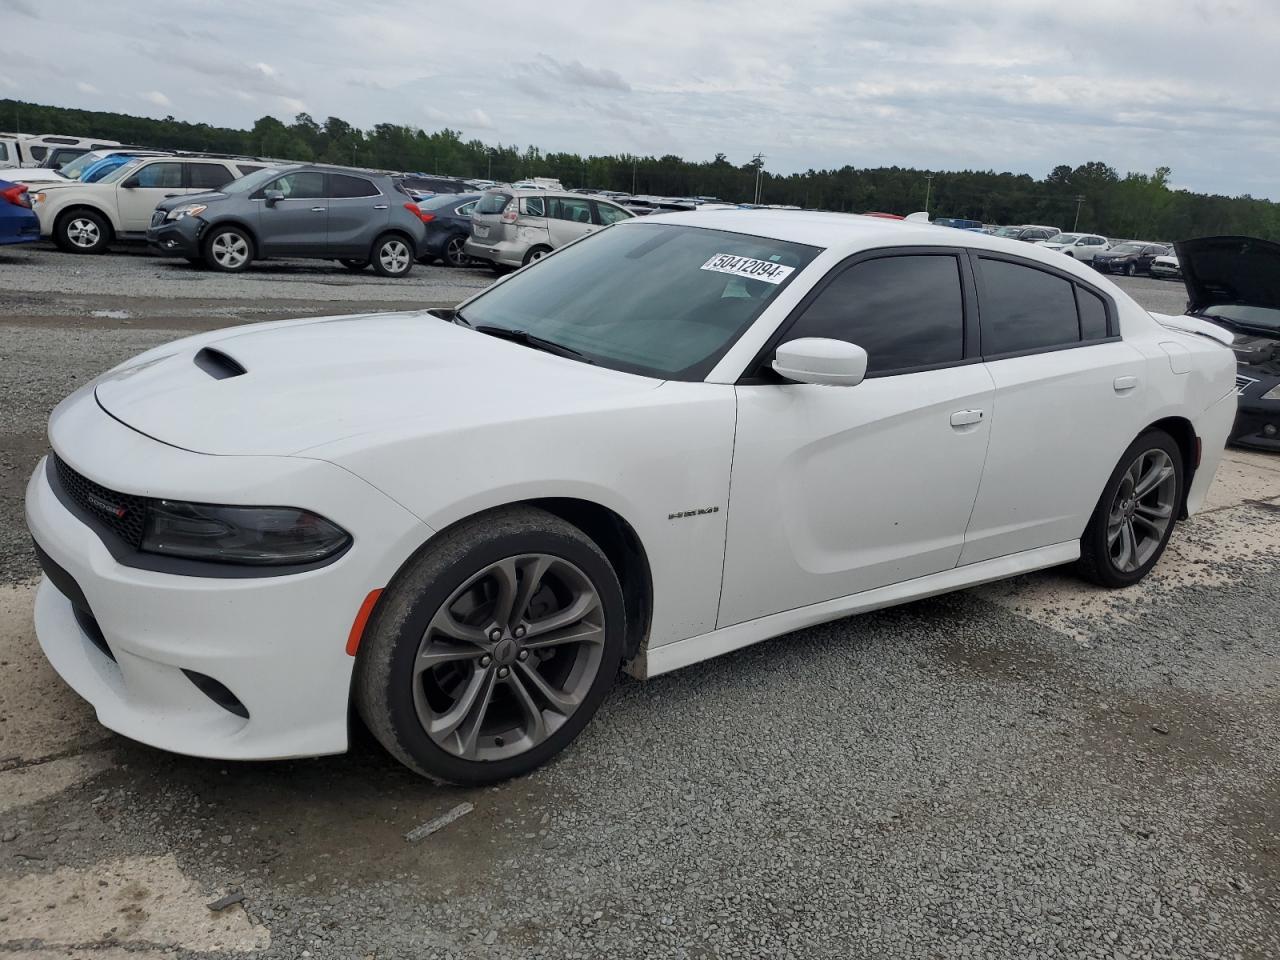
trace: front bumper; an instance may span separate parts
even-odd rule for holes
[[[344,650],[355,615],[369,591],[384,586],[404,559],[430,532],[404,509],[345,470],[324,462],[283,457],[225,457],[196,454],[160,444],[115,421],[98,408],[89,387],[56,409],[49,430],[55,449],[79,471],[112,488],[129,490],[130,465],[134,476],[133,493],[151,497],[163,491],[136,483],[141,466],[157,486],[172,486],[191,499],[226,498],[238,488],[245,502],[260,502],[268,487],[334,520],[352,533],[354,545],[330,565],[290,575],[264,577],[243,568],[226,568],[223,576],[195,576],[129,566],[73,505],[60,498],[43,459],[27,485],[26,519],[47,571],[36,593],[35,623],[38,640],[52,667],[94,708],[102,725],[145,744],[189,755],[230,759],[271,759],[343,752],[346,748],[350,680],[354,661]],[[216,686],[210,694],[196,684],[212,677],[243,709],[228,709]]]
[[[175,221],[164,221],[148,228],[145,238],[150,249],[163,256],[200,257],[201,238],[207,223],[198,218],[189,216]]]
[[[1280,401],[1241,402],[1238,409],[1228,442],[1235,445],[1251,447],[1263,450],[1280,452]]]
[[[40,237],[40,227],[38,219],[34,216],[26,217],[0,218],[0,245],[4,245],[38,241]]]

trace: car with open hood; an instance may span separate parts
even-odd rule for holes
[[[1280,244],[1261,239],[1236,236],[1220,236],[1183,241],[1175,244],[1178,260],[1189,297],[1187,313],[1213,322],[1229,331],[1237,362],[1236,387],[1239,410],[1229,438],[1233,444],[1280,452]]]
[[[594,715],[622,667],[644,679],[820,622],[1062,564],[1111,589],[1137,584],[1157,563],[1178,521],[1201,508],[1236,412],[1234,356],[1220,341],[1161,324],[1110,280],[1053,251],[966,231],[842,214],[772,210],[703,211],[619,220],[510,274],[453,309],[292,320],[207,332],[150,350],[83,385],[51,413],[50,448],[27,485],[26,517],[45,574],[35,596],[35,634],[49,662],[113,730],[160,748],[215,758],[279,758],[345,751],[352,707],[389,752],[426,777],[481,785],[529,771],[569,745]]]

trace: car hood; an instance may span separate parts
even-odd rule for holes
[[[1254,238],[1235,236],[1221,236],[1182,241],[1174,245],[1189,297],[1188,312],[1199,312],[1211,307],[1231,304],[1280,310],[1280,244]]]
[[[94,388],[97,401],[107,414],[160,442],[201,453],[232,455],[286,455],[380,431],[450,431],[476,423],[514,421],[593,410],[654,390],[662,381],[593,366],[465,329],[426,312],[323,318],[236,328],[187,340],[149,353],[102,376]]]

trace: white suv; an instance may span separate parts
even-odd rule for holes
[[[1049,249],[1056,250],[1081,262],[1090,263],[1096,254],[1110,248],[1109,242],[1102,236],[1073,233],[1063,233],[1049,240],[1043,241],[1039,244]]]
[[[262,168],[265,164],[219,158],[158,156],[134,158],[96,183],[67,182],[43,185],[33,197],[33,209],[39,218],[42,236],[51,238],[64,252],[97,253],[104,251],[112,239],[144,239],[153,212],[158,202],[175,196],[213,191],[246,174]]]

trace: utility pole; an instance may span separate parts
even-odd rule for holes
[[[493,148],[489,147],[487,151],[488,168],[487,173],[487,179],[492,180],[492,168]]]
[[[759,205],[761,201],[762,179],[763,164],[766,157],[761,153],[757,153],[753,158],[756,168],[756,176],[755,185],[754,204]]]
[[[926,177],[927,184],[926,193],[926,197],[924,207],[924,211],[927,215],[929,211],[929,206],[931,195],[931,187],[934,175],[929,173]]]
[[[633,166],[632,191],[632,196],[636,195],[637,183],[637,159],[633,154]]]
[[[1082,195],[1078,195],[1075,199],[1076,205],[1077,206],[1073,228],[1073,232],[1078,230],[1079,221],[1082,203],[1087,199]]]

